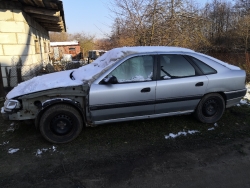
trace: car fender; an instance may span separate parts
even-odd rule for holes
[[[84,107],[81,107],[80,103],[69,98],[55,98],[47,100],[42,103],[41,102],[41,106],[40,110],[37,115],[35,119],[35,125],[37,129],[39,126],[40,119],[42,115],[47,109],[56,104],[61,104],[59,103],[67,104],[71,106],[72,106],[78,110],[82,117],[84,121],[85,122],[86,122],[86,118],[85,114]]]

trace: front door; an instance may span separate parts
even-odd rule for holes
[[[89,101],[90,111],[93,121],[98,124],[98,122],[109,121],[121,120],[124,118],[134,118],[154,114],[156,81],[153,78],[154,60],[154,56],[145,56],[139,56],[133,57],[123,62],[108,75],[107,75],[106,79],[110,78],[111,76],[115,76],[119,82],[114,84],[92,83],[90,90]]]

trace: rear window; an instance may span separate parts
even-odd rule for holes
[[[203,73],[204,74],[213,74],[217,73],[217,71],[203,62],[195,58],[190,56],[190,57],[201,70]]]

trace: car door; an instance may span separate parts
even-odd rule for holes
[[[118,82],[113,84],[111,83],[95,82],[90,86],[89,103],[91,116],[93,120],[96,124],[101,123],[104,121],[109,122],[123,120],[123,118],[136,118],[134,119],[145,117],[143,116],[154,114],[156,80],[153,76],[154,64],[154,56],[148,55],[140,56],[132,57],[128,59],[115,68],[112,72],[107,75],[105,79],[107,80],[111,77],[115,77]]]
[[[195,108],[204,94],[208,83],[208,80],[206,76],[202,74],[200,70],[184,56],[179,54],[164,54],[159,56],[158,60],[160,65],[159,67],[157,84],[156,91],[156,101],[155,112],[156,114],[169,113],[179,113],[192,112]]]

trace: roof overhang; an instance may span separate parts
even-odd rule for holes
[[[58,0],[0,0],[0,3],[5,2],[14,4],[19,7],[26,13],[36,21],[43,27],[48,31],[59,32],[66,32],[66,26],[65,22],[63,5],[62,1]]]

